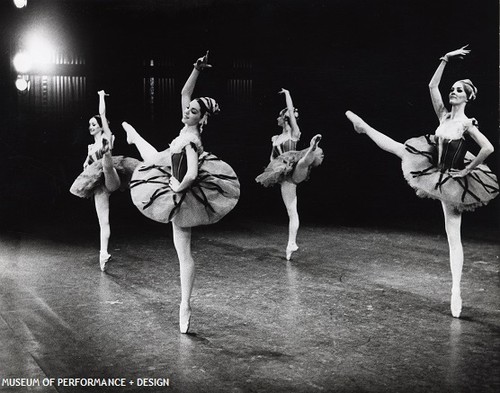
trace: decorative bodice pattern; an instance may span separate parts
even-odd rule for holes
[[[190,144],[194,150],[200,155],[203,151],[203,147],[200,138],[193,134],[183,133],[185,134],[181,134],[172,141],[170,145],[170,149],[172,166],[172,176],[176,178],[180,182],[182,181],[187,171],[187,161],[185,147]]]
[[[272,153],[272,159],[276,158],[282,154],[289,151],[296,150],[297,146],[298,138],[293,138],[291,134],[279,134],[281,135],[276,135],[272,137],[272,144],[273,148]]]

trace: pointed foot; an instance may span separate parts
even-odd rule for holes
[[[452,316],[456,318],[459,318],[462,310],[462,300],[459,292],[452,292],[450,307]]]
[[[107,265],[110,259],[111,259],[111,255],[106,252],[101,252],[100,255],[99,260],[100,264],[100,268],[102,272],[106,272],[108,266]]]
[[[297,251],[300,248],[295,244],[291,244],[293,245],[288,245],[286,249],[286,260],[290,262],[293,252]]]
[[[126,122],[122,122],[122,126],[125,131],[127,135],[127,143],[130,144],[134,144],[135,142],[136,137],[138,134],[134,127],[130,125],[130,124]]]
[[[351,111],[346,111],[345,114],[347,118],[351,121],[356,132],[362,134],[362,133],[366,133],[366,129],[369,125],[357,115]]]
[[[310,145],[313,150],[315,150],[317,147],[322,138],[322,135],[320,134],[316,134],[311,140]]]
[[[190,325],[191,313],[191,308],[189,307],[180,307],[179,312],[179,325],[180,333],[185,334],[187,334],[189,330]]]

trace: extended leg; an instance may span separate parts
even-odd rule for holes
[[[396,155],[401,158],[402,158],[405,148],[403,144],[396,141],[371,127],[357,115],[350,111],[348,111],[344,114],[346,114],[347,118],[352,122],[355,129],[358,133],[365,133],[369,137],[382,149],[386,151]]]
[[[121,181],[117,172],[113,165],[111,152],[110,149],[110,142],[108,141],[105,147],[106,151],[104,153],[102,160],[104,179],[106,188],[110,193],[118,189],[120,186]]]
[[[291,256],[294,251],[298,250],[298,247],[296,243],[296,239],[299,227],[299,217],[297,209],[297,205],[296,184],[286,181],[281,184],[281,192],[282,196],[289,218],[289,231],[288,242],[286,250],[286,259],[290,261]]]
[[[107,270],[106,264],[109,260],[111,256],[108,252],[108,248],[111,231],[110,229],[109,214],[109,199],[110,195],[107,191],[100,188],[94,194],[94,199],[96,211],[100,228],[100,267],[103,272]]]
[[[159,152],[137,132],[133,126],[126,122],[123,122],[122,125],[127,134],[127,142],[130,144],[134,144],[137,148],[141,156],[144,161],[148,161],[154,158]]]
[[[292,176],[292,180],[296,183],[300,183],[306,179],[308,175],[310,166],[314,161],[316,157],[315,152],[322,137],[319,133],[312,138],[310,142],[310,146],[305,156],[300,159],[297,163]]]
[[[195,276],[195,266],[191,251],[191,228],[183,228],[179,227],[173,223],[173,235],[174,245],[178,256],[180,269],[181,293],[181,301],[179,313],[179,325],[181,333],[187,333],[189,329],[189,325],[191,316],[191,311],[190,300],[194,284]]]
[[[445,226],[449,247],[450,264],[452,279],[451,311],[453,316],[457,318],[460,316],[462,305],[461,293],[460,286],[464,259],[462,242],[461,241],[461,213],[457,211],[452,207],[442,202],[443,212],[444,212]]]

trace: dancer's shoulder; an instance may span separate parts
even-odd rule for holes
[[[175,138],[170,144],[170,148],[172,153],[179,153],[188,145],[195,145],[197,150],[201,150],[202,146],[201,139],[194,134],[190,133],[184,133]]]

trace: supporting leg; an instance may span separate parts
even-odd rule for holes
[[[100,267],[103,272],[106,271],[107,267],[106,265],[109,260],[111,256],[108,252],[108,248],[111,231],[110,229],[109,214],[109,199],[110,195],[107,191],[100,187],[94,194],[94,199],[96,211],[100,228]]]
[[[298,250],[298,247],[296,243],[296,239],[299,227],[299,217],[297,209],[297,205],[296,184],[286,181],[281,184],[281,192],[282,196],[289,218],[289,231],[288,242],[286,250],[286,259],[290,260],[293,252]]]
[[[450,266],[452,277],[451,302],[450,306],[452,315],[457,318],[460,316],[462,306],[461,291],[460,286],[464,259],[462,242],[461,241],[461,213],[445,203],[442,204],[444,215],[447,238],[449,246]]]
[[[190,300],[194,284],[195,276],[195,266],[191,251],[191,228],[182,228],[173,223],[173,235],[174,245],[178,256],[180,269],[181,293],[181,301],[179,313],[179,327],[181,333],[188,333],[191,315]]]

